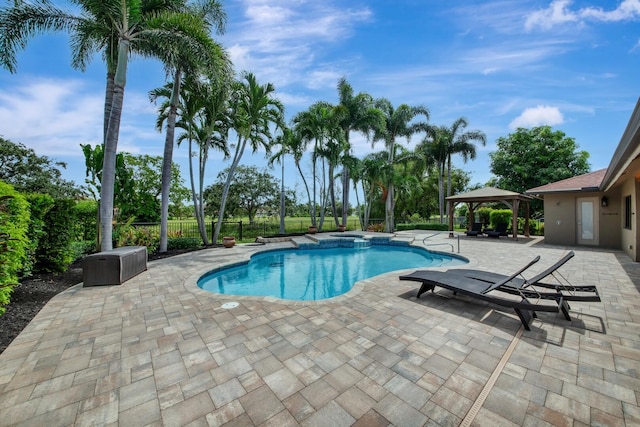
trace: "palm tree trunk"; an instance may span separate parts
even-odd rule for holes
[[[100,204],[101,222],[101,233],[102,237],[101,246],[101,251],[107,251],[112,250],[114,194],[115,179],[116,157],[120,123],[126,83],[126,78],[129,48],[129,41],[120,39],[119,44],[118,63],[114,79],[113,102],[105,141],[103,165],[103,173],[101,183],[101,200]]]
[[[311,155],[313,156],[312,163],[313,187],[313,198],[312,202],[309,207],[310,211],[311,219],[312,226],[317,227],[316,216],[316,208],[317,188],[316,190],[317,185],[316,180],[317,176],[317,161],[316,157],[315,152]]]
[[[447,165],[447,197],[450,197],[452,192],[451,179],[451,155],[448,156]],[[445,204],[446,208],[445,214],[448,216],[449,214],[448,210],[449,208],[448,203]]]
[[[331,200],[332,215],[333,215],[336,226],[337,227],[340,225],[339,220],[337,213],[334,179],[333,174],[334,167],[330,162],[329,169],[329,192]]]
[[[310,192],[308,184],[305,178],[301,168],[300,163],[297,159],[295,162],[298,170],[303,181],[304,186],[306,191],[309,203],[309,207],[311,207],[312,201]],[[311,224],[315,225],[313,222]]]
[[[444,166],[445,168],[444,162],[441,162],[438,167],[438,171],[439,177],[438,176],[439,192],[439,207],[440,223],[444,222],[443,221],[444,211]]]
[[[204,185],[204,179],[206,163],[208,158],[208,153],[209,147],[208,142],[200,146],[199,155],[199,191],[198,196],[199,204],[198,204],[200,219],[201,217],[202,226],[201,235],[203,235],[203,241],[205,245],[209,245],[208,235],[205,224],[204,199],[203,201]],[[215,239],[213,242],[215,243]],[[213,235],[213,229],[212,232]]]
[[[161,197],[161,213],[160,236],[160,243],[159,252],[166,252],[168,241],[168,219],[169,197],[171,182],[172,159],[174,144],[175,127],[180,93],[181,79],[181,68],[177,67],[174,74],[174,78],[171,99],[167,121],[166,135],[164,148],[162,170]]]
[[[193,171],[192,154],[191,156],[192,148],[192,139],[189,135],[188,151],[189,149],[189,169],[191,189],[192,193],[192,197],[194,208],[194,212],[198,225],[199,232],[204,245],[208,245],[208,237],[206,232],[206,228],[204,222],[204,218],[200,210],[196,191],[195,190],[195,183]]]
[[[229,169],[228,175],[225,184],[223,188],[223,192],[221,198],[221,202],[220,209],[218,213],[218,218],[214,234],[212,239],[214,243],[217,242],[220,233],[221,225],[224,215],[224,211],[229,191],[230,185],[233,179],[233,175],[239,163],[244,151],[247,141],[245,138],[241,143],[240,138],[239,139],[238,144],[235,156],[233,161]]]
[[[390,233],[394,232],[394,188],[393,183],[389,182],[388,186],[387,195],[385,202],[385,232]]]
[[[104,108],[103,127],[103,145],[106,140],[107,131],[108,131],[109,120],[111,113],[112,105],[113,101],[114,81],[114,72],[108,72],[107,77]]]
[[[350,175],[348,167],[343,167],[342,176],[343,193],[342,206],[343,209],[342,214],[342,224],[346,226],[348,214],[349,202],[349,195]]]

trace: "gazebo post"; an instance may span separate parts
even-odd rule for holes
[[[454,232],[453,207],[453,203],[450,199],[447,204],[448,206],[448,213],[449,213],[448,217],[449,227],[449,237],[452,238],[454,237]]]
[[[525,224],[524,229],[525,235],[526,237],[530,237],[530,231],[529,227],[530,227],[529,223],[530,215],[530,204],[529,202],[525,202]]]
[[[517,233],[518,233],[517,224],[518,214],[519,204],[519,200],[514,198],[513,202],[512,215],[512,220],[513,236],[515,240],[518,240]]]

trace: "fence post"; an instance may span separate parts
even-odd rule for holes
[[[243,238],[243,224],[242,220],[240,221],[239,222],[239,237],[241,241]]]
[[[211,222],[211,226],[212,234],[211,236],[212,244],[214,244],[217,242],[213,242],[214,228],[214,221],[212,218]]]

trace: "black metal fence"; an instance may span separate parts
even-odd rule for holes
[[[280,234],[280,222],[278,218],[270,220],[254,221],[252,224],[244,221],[222,221],[219,239],[220,243],[223,236],[234,236],[238,240],[252,241],[259,236],[271,236]],[[199,228],[196,220],[182,220],[168,222],[168,233],[169,237],[189,237],[200,238]],[[310,222],[309,218],[302,218],[299,220],[288,218],[285,223],[285,234],[291,234],[307,232]],[[160,230],[160,223],[157,222],[149,223],[138,222],[131,225],[135,227],[143,227],[159,234]],[[346,225],[347,230],[360,230],[360,223],[358,218],[349,218]],[[207,236],[210,242],[213,237],[213,231],[216,225],[216,221],[208,220],[205,224]],[[336,230],[336,226],[331,217],[325,219],[323,226],[323,231],[329,231]],[[384,219],[372,219],[369,224],[376,224],[383,223]]]

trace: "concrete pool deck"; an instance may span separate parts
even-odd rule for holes
[[[359,282],[349,294],[321,302],[297,303],[268,298],[222,296],[199,290],[194,283],[201,274],[220,265],[248,259],[251,254],[266,249],[293,246],[284,242],[209,249],[148,263],[150,269],[119,286],[71,288],[52,299],[0,357],[0,426],[68,425],[135,426],[194,426],[219,425],[302,426],[543,425],[640,425],[640,264],[631,262],[622,252],[572,248],[577,255],[560,271],[575,284],[598,285],[602,303],[571,303],[572,322],[557,314],[541,313],[526,332],[513,312],[455,295],[441,288],[416,300],[417,283],[397,280],[401,270]],[[569,249],[539,244],[539,239],[496,239],[460,237],[460,255],[469,258],[471,267],[508,272],[539,254],[542,258],[535,271],[550,265]],[[458,241],[443,234],[425,241],[444,251]],[[397,234],[419,246],[429,232]],[[237,308],[224,309],[222,303],[239,301]]]

